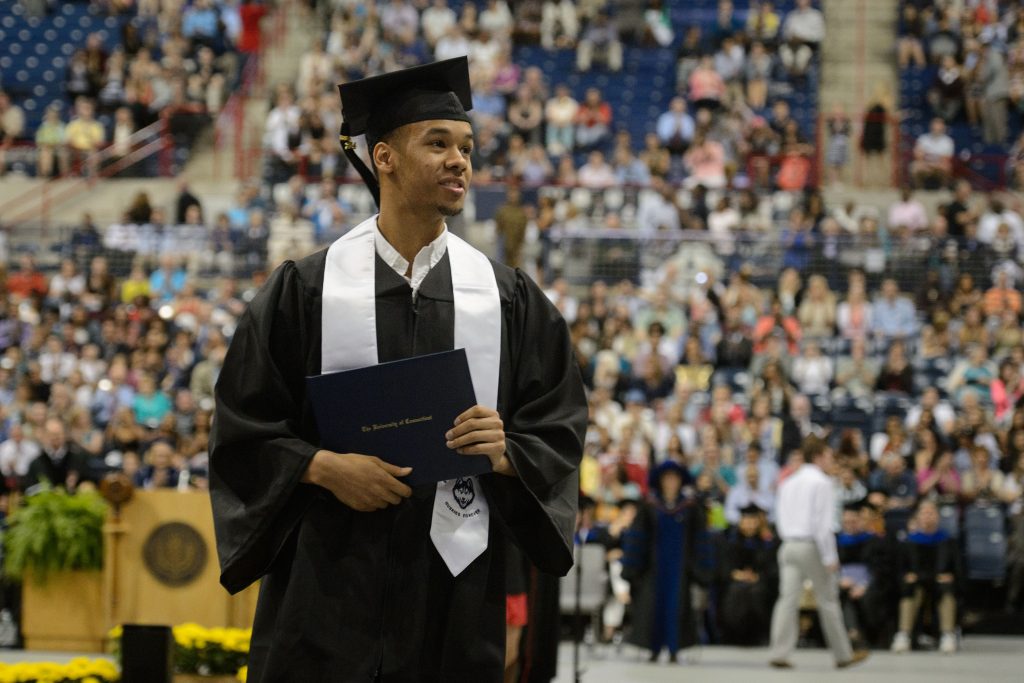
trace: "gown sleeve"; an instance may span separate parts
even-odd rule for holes
[[[232,593],[238,592],[264,575],[298,522],[310,498],[307,487],[299,483],[318,447],[300,437],[305,393],[305,351],[309,348],[310,316],[304,285],[293,262],[286,262],[275,271],[239,320],[215,388],[215,417],[211,435],[210,462],[210,487],[222,584]]]
[[[518,477],[495,475],[484,478],[485,486],[502,519],[530,561],[542,572],[564,576],[573,564],[572,541],[579,496],[579,468],[588,418],[588,410],[582,379],[574,357],[568,329],[561,315],[539,288],[520,271],[516,271],[515,287],[507,316],[512,389],[502,417],[506,434],[506,451]]]

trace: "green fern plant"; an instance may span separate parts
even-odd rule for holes
[[[99,494],[92,492],[70,495],[62,489],[46,489],[27,498],[22,506],[8,518],[9,527],[3,538],[5,575],[22,581],[27,570],[37,581],[44,582],[51,572],[65,570],[100,570],[103,562],[103,526],[107,511],[107,504]]]

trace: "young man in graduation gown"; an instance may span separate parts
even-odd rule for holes
[[[341,85],[343,146],[378,200],[381,211],[321,252],[277,268],[240,321],[217,384],[217,412],[211,448],[211,489],[223,583],[233,593],[263,578],[250,650],[250,682],[501,682],[505,655],[505,539],[510,537],[537,568],[561,576],[570,569],[580,461],[588,411],[565,323],[540,289],[521,272],[492,262],[445,229],[445,218],[461,212],[471,178],[472,131],[466,110],[472,108],[465,57]],[[410,472],[387,463],[388,454],[335,453],[322,449],[304,385],[307,376],[465,347],[477,403],[438,433],[448,446],[468,458],[489,458],[493,471],[480,476],[410,488],[401,479]],[[358,160],[349,136],[365,133],[376,175]],[[444,392],[445,386],[408,386],[410,392]]]

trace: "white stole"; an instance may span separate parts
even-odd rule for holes
[[[321,373],[326,373],[359,368],[378,364],[375,275],[375,214],[333,243],[327,252],[322,299]],[[497,408],[501,345],[501,306],[494,270],[487,257],[450,231],[447,236],[447,247],[451,268],[455,314],[454,347],[465,348],[477,403],[493,409]],[[475,477],[438,483],[430,536],[455,577],[486,549],[489,510],[486,498]]]

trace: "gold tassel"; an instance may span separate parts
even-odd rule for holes
[[[348,150],[353,150],[356,148],[356,144],[352,140],[350,136],[344,135],[339,135],[339,140],[343,149]]]

